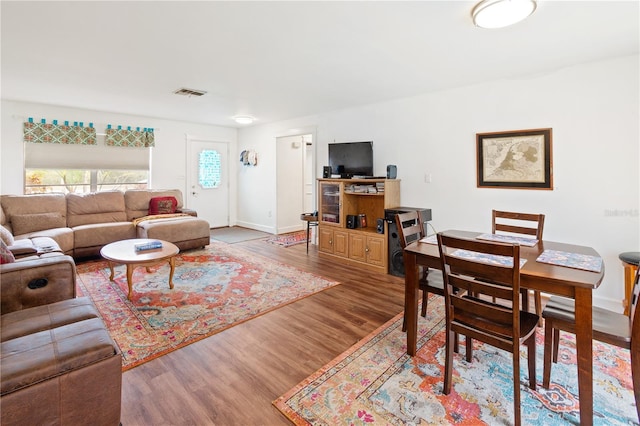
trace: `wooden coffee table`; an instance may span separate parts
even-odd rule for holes
[[[125,264],[127,268],[128,299],[131,300],[132,290],[132,275],[135,267],[142,266],[148,268],[164,261],[168,261],[170,266],[169,285],[170,290],[174,287],[172,280],[174,274],[175,262],[175,257],[179,252],[179,248],[172,243],[160,240],[148,239],[129,239],[108,244],[102,248],[100,252],[101,256],[108,261],[111,273],[110,280],[113,281],[114,277],[114,264]],[[160,241],[162,244],[162,248],[136,252],[135,245],[151,242],[152,241]]]

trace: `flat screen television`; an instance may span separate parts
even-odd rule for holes
[[[361,176],[373,176],[373,141],[366,142],[328,143],[329,165],[331,168],[332,175],[340,175],[341,178],[349,178]]]

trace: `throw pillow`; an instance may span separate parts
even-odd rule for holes
[[[8,248],[4,241],[0,239],[0,264],[4,264],[11,263],[15,262],[15,258],[13,254]]]
[[[172,214],[176,212],[177,204],[177,199],[171,195],[167,197],[154,197],[150,199],[149,208],[148,215],[168,214]]]
[[[43,230],[64,227],[66,226],[65,218],[63,218],[61,214],[56,212],[50,213],[27,214],[19,215],[14,215],[10,218],[15,235],[20,235]]]
[[[14,238],[10,231],[6,228],[5,227],[0,225],[0,239],[8,246],[10,246],[14,244]]]

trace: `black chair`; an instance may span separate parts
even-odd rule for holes
[[[594,306],[592,310],[593,334],[593,339],[622,348],[629,349],[631,354],[631,367],[634,393],[638,417],[640,421],[640,302],[640,268],[635,273],[629,316]],[[542,314],[545,322],[545,332],[543,382],[545,388],[549,388],[551,369],[551,360],[557,364],[559,344],[559,330],[575,333],[575,307],[574,300],[553,295],[546,304]]]
[[[466,357],[468,362],[472,361],[471,350],[472,338],[503,350],[511,352],[513,361],[514,410],[516,426],[521,424],[520,405],[520,344],[526,344],[528,351],[529,388],[536,390],[535,353],[535,331],[540,316],[520,309],[520,245],[489,242],[476,239],[465,239],[438,233],[438,243],[444,280],[444,290],[446,309],[446,338],[445,371],[443,393],[448,395],[451,391],[454,347],[457,340],[456,334],[466,335]],[[460,250],[494,256],[511,257],[511,265],[503,265],[490,263],[472,256],[463,256]],[[492,298],[511,301],[509,306],[492,302]],[[452,289],[459,289],[456,293]]]

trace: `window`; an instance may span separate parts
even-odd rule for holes
[[[220,186],[221,180],[221,158],[220,153],[215,150],[202,150],[199,155],[199,183],[202,188],[207,189],[216,188]]]
[[[151,148],[138,148],[105,146],[104,142],[105,136],[98,134],[97,139],[98,145],[89,146],[85,145],[72,145],[25,142],[25,194],[56,192],[70,192],[81,193],[111,190],[143,189],[147,188],[149,173]]]
[[[25,169],[25,185],[24,194],[30,194],[55,192],[72,193],[81,193],[113,190],[146,189],[148,180],[148,170],[97,170],[75,169]]]

